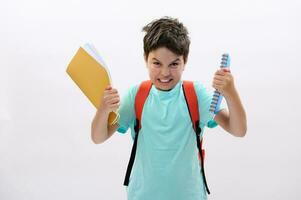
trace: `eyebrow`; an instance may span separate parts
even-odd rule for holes
[[[176,62],[181,60],[178,58],[176,59],[169,64]],[[152,59],[160,62],[162,61],[157,60],[159,59],[153,58]]]

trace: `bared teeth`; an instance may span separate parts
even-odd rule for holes
[[[170,82],[170,79],[166,80],[162,80],[160,79],[159,78],[160,82],[166,83]]]

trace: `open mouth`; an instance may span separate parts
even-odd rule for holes
[[[159,82],[164,84],[169,83],[174,79],[158,79]]]

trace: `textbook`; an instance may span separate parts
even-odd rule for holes
[[[100,101],[104,93],[105,89],[108,85],[112,85],[112,83],[108,68],[101,57],[96,50],[93,45],[89,44],[85,44],[85,45],[79,48],[75,55],[72,59],[67,68],[66,72],[85,95],[96,108],[98,108],[101,102]],[[119,115],[117,112],[112,112],[109,114],[108,123],[111,125],[115,124],[118,121]]]

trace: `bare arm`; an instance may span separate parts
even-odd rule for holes
[[[246,114],[242,104],[238,93],[234,85],[233,77],[229,72],[225,72],[221,70],[218,70],[215,75],[213,83],[213,87],[219,90],[224,96],[226,100],[229,111],[225,110],[221,110],[215,117],[216,122],[225,130],[234,136],[241,137],[245,136],[247,129],[247,125]]]
[[[109,126],[108,121],[109,113],[118,109],[120,100],[119,101],[119,96],[117,90],[110,87],[107,87],[100,105],[96,113],[91,125],[91,137],[92,141],[96,144],[98,144],[102,143],[112,136],[116,131],[118,128],[118,124],[113,125]]]

